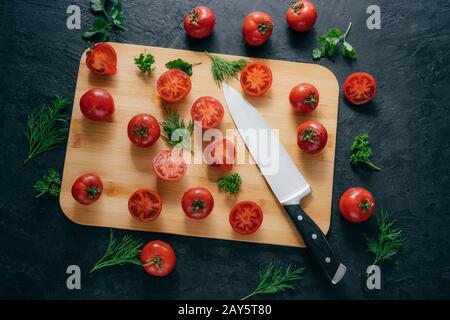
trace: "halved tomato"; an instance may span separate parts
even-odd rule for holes
[[[191,80],[188,74],[178,69],[171,69],[166,72],[159,77],[157,81],[157,90],[161,98],[169,102],[177,102],[181,100],[189,94],[192,85]]]
[[[191,110],[191,116],[194,122],[201,122],[201,127],[204,129],[208,129],[217,127],[220,123],[223,118],[224,114],[224,109],[221,103],[216,99],[212,97],[208,96],[204,96],[197,99],[193,104]]]
[[[104,75],[112,75],[116,74],[117,55],[114,49],[110,44],[106,43],[99,43],[94,45],[87,54],[86,63],[87,67],[93,72],[97,74]]]
[[[252,62],[245,67],[241,72],[240,81],[242,88],[247,95],[252,96],[258,96],[262,95],[267,92],[270,88],[272,84],[272,73],[270,67],[266,64],[262,62]]]
[[[227,139],[219,139],[212,142],[205,147],[203,155],[206,164],[219,168],[223,170],[232,170],[234,164],[236,159],[236,149],[233,142]]]
[[[362,72],[358,72],[350,75],[345,80],[343,89],[346,99],[351,103],[355,105],[360,105],[368,103],[374,99],[377,91],[377,85],[376,81],[373,76],[367,73]]]
[[[142,188],[134,192],[130,197],[128,203],[128,208],[130,213],[132,217],[138,220],[143,222],[147,222],[155,220],[160,214],[162,209],[162,202],[159,194],[155,191],[146,188]]]
[[[258,230],[261,225],[263,221],[263,214],[262,210],[260,206],[254,202],[250,201],[243,201],[238,203],[232,208],[230,212],[229,219],[231,225],[234,231],[242,235],[247,235],[253,233]]]
[[[156,174],[162,179],[168,181],[172,181],[180,179],[185,175],[187,168],[186,162],[182,156],[178,152],[170,150],[163,150],[156,155],[153,160],[153,168]]]

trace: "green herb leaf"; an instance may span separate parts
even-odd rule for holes
[[[55,169],[52,168],[48,170],[48,174],[44,176],[41,180],[38,180],[34,186],[35,190],[39,193],[34,197],[38,198],[47,193],[51,196],[54,197],[58,197],[60,193],[60,191],[61,181],[59,172]]]
[[[56,97],[50,105],[34,110],[28,117],[26,121],[26,129],[25,133],[29,146],[28,155],[24,162],[25,163],[36,156],[44,152],[55,148],[66,139],[67,133],[66,120],[60,115],[69,107],[69,102],[66,98]]]
[[[242,70],[248,63],[248,60],[241,59],[233,61],[228,61],[218,56],[205,52],[205,53],[211,60],[211,71],[214,80],[220,88],[223,81],[227,81],[233,78],[238,78],[238,72]]]
[[[114,26],[120,28],[118,29],[124,30],[122,26],[122,24],[125,19],[124,12],[123,14],[121,2],[122,1],[118,0],[111,8],[110,13],[109,15]]]
[[[344,40],[343,45],[341,48],[341,54],[345,57],[352,59],[356,59],[357,55],[355,48],[350,45],[346,40],[345,42]]]
[[[150,54],[147,54],[141,53],[138,58],[134,58],[134,61],[135,63],[142,72],[150,72],[154,70],[154,67],[151,66],[155,63],[155,59],[153,55],[149,53]]]
[[[137,265],[141,265],[140,258],[140,254],[142,249],[144,245],[143,241],[136,239],[129,235],[124,236],[120,242],[114,237],[114,231],[115,230],[111,229],[110,233],[108,246],[104,255],[94,266],[90,272],[92,272],[105,267],[128,264],[128,263]]]
[[[370,147],[368,138],[369,138],[368,134],[361,134],[356,136],[351,146],[351,151],[350,162],[355,165],[359,163],[364,163],[373,169],[377,171],[381,171],[381,169],[373,163],[370,159],[373,154],[371,147]]]
[[[401,234],[402,232],[400,229],[394,228],[396,221],[391,219],[386,211],[381,210],[380,214],[377,218],[378,223],[379,233],[377,237],[369,238],[364,235],[367,241],[368,251],[374,255],[374,261],[371,265],[376,265],[380,262],[387,260],[391,260],[397,253],[402,245],[402,238]]]
[[[275,264],[271,263],[262,270],[259,275],[259,283],[256,289],[245,297],[241,298],[241,300],[245,300],[255,295],[260,294],[272,294],[281,292],[285,291],[289,289],[295,289],[295,286],[292,284],[294,281],[302,279],[302,275],[306,269],[305,267],[301,267],[297,268],[289,265],[284,272],[279,264],[273,265]]]
[[[183,148],[189,151],[191,150],[190,139],[194,128],[194,124],[191,120],[186,128],[185,124],[183,119],[180,119],[179,113],[169,108],[164,108],[164,121],[160,122],[160,126],[165,133],[166,134],[161,136],[164,142],[169,146],[174,147],[179,145]]]
[[[199,63],[191,64],[181,59],[176,59],[171,61],[170,61],[165,64],[166,68],[171,69],[178,69],[186,73],[190,76],[192,76],[193,72],[192,70],[194,66],[201,64],[202,63]]]
[[[225,192],[226,193],[234,194],[238,192],[242,183],[242,181],[241,177],[237,172],[226,177],[223,177],[218,180],[218,184]]]
[[[105,4],[105,0],[90,0],[90,7],[91,11],[96,12],[102,12],[104,9]]]
[[[109,15],[107,12],[105,6],[105,0],[90,0],[90,6],[92,13],[100,13],[103,15],[96,19],[89,29],[82,34],[82,38],[86,41],[93,43],[103,42],[109,40],[111,31],[126,31],[122,25],[125,18],[120,0],[114,3],[110,10]]]
[[[88,30],[82,34],[82,38],[85,40],[89,40],[91,42],[96,42],[93,40],[97,40],[97,42],[103,42],[108,40],[110,35],[110,32],[111,28],[108,22],[103,18],[98,18]]]
[[[325,46],[322,46],[313,50],[313,54],[312,55],[315,60],[319,59],[323,57],[325,57],[326,53],[325,52]]]
[[[356,52],[355,48],[350,45],[346,40],[348,34],[352,25],[351,21],[345,33],[342,35],[341,31],[337,28],[330,28],[327,34],[317,37],[317,41],[323,45],[313,50],[312,57],[316,60],[325,57],[333,58],[335,55],[339,44],[342,40],[342,45],[340,49],[341,54],[345,57],[352,59],[356,59]]]

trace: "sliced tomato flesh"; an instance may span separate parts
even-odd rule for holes
[[[191,89],[191,81],[189,76],[184,72],[177,69],[171,69],[165,73],[160,76],[157,82],[157,88],[158,92],[162,99],[171,102],[176,102],[182,99],[187,96]]]
[[[185,161],[181,155],[174,151],[170,150],[166,150],[161,152],[154,158],[153,163],[153,168],[159,177],[165,180],[177,180],[183,177],[186,172],[187,167]]]
[[[195,101],[192,107],[191,112],[192,119],[196,122],[201,122],[202,129],[208,129],[212,128],[217,127],[223,118],[224,114],[224,109],[221,103],[216,99],[212,97],[201,97]]]
[[[244,91],[247,95],[254,96],[258,96],[263,94],[269,90],[272,84],[272,74],[271,70],[267,64],[260,62],[253,62],[246,66],[243,70],[241,74],[241,85]]]
[[[240,234],[245,235],[253,233],[258,230],[262,223],[263,217],[262,209],[255,203],[251,201],[243,201],[234,206],[230,213],[230,223],[232,227],[236,232]]]
[[[377,85],[375,79],[371,75],[364,73],[356,73],[351,75],[345,80],[344,87],[344,93],[347,99],[352,103],[358,105],[367,103],[374,99],[377,89]]]
[[[152,190],[146,189],[140,189],[132,194],[129,200],[128,207],[131,215],[137,219],[144,222],[151,221],[157,218],[161,212],[162,204],[161,200],[158,194]]]

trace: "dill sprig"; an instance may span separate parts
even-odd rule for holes
[[[402,244],[402,237],[401,235],[402,231],[394,227],[396,220],[391,219],[386,211],[381,210],[380,214],[377,218],[378,223],[379,233],[377,237],[369,238],[365,235],[364,235],[367,241],[368,251],[374,255],[374,261],[371,265],[376,265],[380,262],[386,260],[390,260],[399,250]]]
[[[108,247],[104,255],[94,266],[90,272],[106,267],[118,265],[123,265],[129,263],[137,265],[142,265],[139,258],[144,242],[140,240],[134,238],[130,235],[125,235],[119,243],[115,237],[114,239],[114,231],[112,228],[110,232]]]
[[[214,80],[219,87],[221,87],[221,84],[224,80],[225,82],[233,78],[237,78],[238,71],[239,72],[248,64],[248,60],[242,59],[231,61],[226,60],[216,55],[213,55],[207,52],[204,53],[211,59],[211,72],[213,76]]]
[[[46,151],[56,148],[58,144],[62,143],[66,137],[68,128],[59,126],[59,124],[65,124],[66,120],[60,114],[69,106],[69,102],[66,98],[56,97],[50,105],[34,110],[28,117],[26,121],[26,128],[25,135],[29,144],[29,148],[28,155],[24,162],[24,164],[37,155]]]
[[[172,147],[179,145],[185,149],[190,151],[190,137],[192,134],[194,128],[194,124],[191,120],[186,128],[183,118],[181,120],[179,113],[169,108],[164,108],[164,121],[160,122],[160,125],[165,134],[160,136],[166,144]]]
[[[271,263],[262,269],[259,275],[259,283],[256,289],[251,293],[240,299],[244,300],[258,294],[272,294],[282,292],[289,289],[296,289],[292,282],[302,279],[302,274],[306,269],[306,267],[293,267],[289,265],[284,272],[279,264]]]

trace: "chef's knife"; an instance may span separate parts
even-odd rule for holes
[[[286,211],[301,235],[305,243],[329,280],[334,284],[338,283],[344,276],[346,272],[346,268],[339,260],[332,250],[325,236],[316,224],[300,206],[300,200],[311,192],[311,188],[298,169],[278,138],[259,112],[238,92],[227,84],[223,82],[223,91],[229,111],[250,153],[257,164],[276,197]],[[261,153],[261,138],[262,134],[270,135],[263,147],[267,149],[269,143],[272,152],[262,160]],[[252,133],[258,132],[258,139],[252,138]]]

